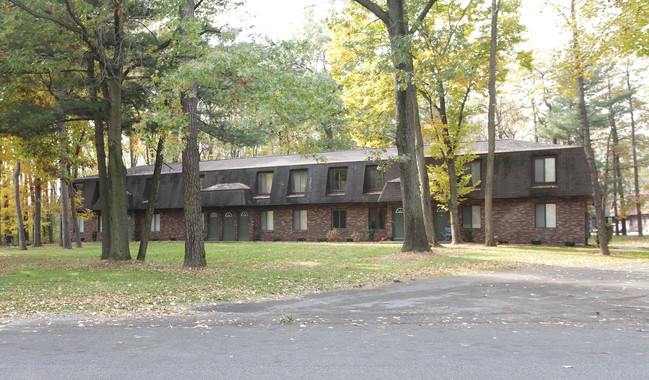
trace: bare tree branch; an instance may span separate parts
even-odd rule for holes
[[[422,10],[409,31],[409,34],[412,34],[417,31],[417,30],[432,7],[437,1],[438,0],[428,0],[428,2]]]
[[[370,0],[353,0],[367,9],[378,17],[385,24],[389,26],[390,24],[390,19],[388,13],[374,2]]]

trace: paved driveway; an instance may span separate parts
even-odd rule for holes
[[[167,318],[22,320],[0,326],[0,376],[4,378],[86,378],[101,379],[131,378],[312,379],[469,378],[513,379],[528,378],[638,379],[649,377],[649,263],[619,266],[586,268],[556,268],[457,276],[393,284],[386,287],[329,293],[286,302],[217,305],[198,309],[190,316]]]

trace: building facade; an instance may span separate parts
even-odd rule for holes
[[[323,153],[309,159],[296,155],[263,157],[201,162],[200,167],[205,240],[210,241],[323,241],[330,230],[338,230],[338,241],[350,240],[352,235],[363,240],[377,241],[383,238],[403,239],[404,231],[398,168],[396,164],[381,166],[397,156],[394,148],[378,154],[360,150]],[[501,242],[528,243],[534,240],[547,244],[585,243],[587,238],[587,206],[592,200],[585,155],[582,148],[499,139],[496,146],[494,204],[495,233]],[[164,165],[155,208],[154,219],[150,228],[152,240],[184,240],[184,228],[181,165],[177,164]],[[130,168],[127,177],[129,228],[132,239],[137,240],[141,234],[153,167]],[[484,189],[480,186],[461,204],[461,225],[467,239],[484,242]],[[74,185],[83,192],[84,208],[93,210],[97,217],[101,212],[98,178],[94,176],[77,180]],[[479,156],[471,165],[472,177],[477,181],[486,171],[486,143],[478,142],[472,149]],[[101,240],[101,229],[99,217],[84,221],[79,227],[85,240]],[[436,235],[443,241],[449,219],[447,212],[433,203]]]

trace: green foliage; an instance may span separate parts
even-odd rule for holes
[[[611,224],[607,224],[605,225],[606,231],[606,236],[607,242],[610,242],[612,240],[613,236],[613,227]],[[599,234],[595,233],[597,234],[594,234],[594,242],[595,246],[599,247]]]

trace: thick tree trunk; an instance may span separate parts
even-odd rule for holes
[[[40,178],[36,178],[35,182],[34,191],[34,199],[33,222],[33,247],[41,247],[42,245],[41,223],[42,217],[41,218],[42,206],[42,184]]]
[[[18,230],[19,244],[20,250],[27,250],[25,235],[24,230],[24,224],[22,212],[21,208],[20,195],[20,181],[19,183],[20,175],[21,165],[19,161],[17,161],[15,166],[14,175],[14,192],[16,213],[17,218]]]
[[[71,240],[70,210],[69,187],[66,178],[65,179],[67,170],[64,163],[62,163],[60,167],[60,199],[61,221],[61,226],[60,237],[61,235],[60,246],[64,249],[72,249]],[[61,141],[63,140],[66,133],[66,127],[65,122],[60,122],[59,136]],[[60,142],[61,156],[61,161],[65,162],[66,158],[64,151],[65,148],[62,142]]]
[[[578,30],[576,22],[575,0],[571,0],[571,9],[573,33],[573,41],[572,41],[576,75],[580,117],[582,126],[582,130],[585,152],[589,169],[593,194],[600,251],[602,255],[610,255],[608,246],[607,231],[603,204],[602,201],[602,192],[599,183],[593,148],[592,147],[590,135],[590,128],[585,100],[584,71],[579,52],[579,47]]]
[[[122,157],[123,150],[122,146],[121,105],[122,91],[120,78],[108,77],[107,82],[109,101],[108,124],[108,160],[109,194],[111,198],[109,206],[110,234],[110,245],[109,260],[130,260],[128,225],[127,211],[128,207],[126,185],[126,169]]]
[[[198,85],[194,84],[180,95],[183,112],[188,118],[189,123],[186,130],[185,138],[186,146],[182,153],[183,192],[185,225],[185,250],[184,267],[203,267],[207,266],[204,246],[203,225],[203,220],[200,189],[199,164],[200,158],[197,139],[198,133],[198,123],[197,110],[198,100],[196,96]],[[180,6],[180,20],[194,19],[195,0],[186,0],[184,6]],[[181,33],[187,32],[181,29]]]
[[[631,95],[629,98],[629,109],[631,124],[632,152],[634,180],[634,186],[636,210],[638,225],[638,235],[643,237],[642,222],[642,214],[640,198],[639,179],[638,171],[636,138],[633,99]],[[630,75],[628,65],[627,68],[627,85],[628,91],[632,90],[630,83]]]
[[[158,189],[160,180],[163,161],[163,157],[162,153],[164,140],[161,136],[158,141],[154,169],[148,196],[148,202],[143,226],[142,227],[142,231],[137,260],[141,261],[145,261],[152,221],[156,203]]]
[[[492,0],[491,40],[490,41],[490,61],[488,90],[489,94],[488,119],[488,146],[487,165],[485,189],[485,206],[484,210],[485,214],[485,246],[497,246],[494,235],[493,216],[493,197],[494,175],[495,145],[495,114],[497,105],[496,100],[496,79],[497,63],[496,59],[497,49],[497,23],[500,1]],[[535,136],[536,134],[536,123],[535,125]]]

